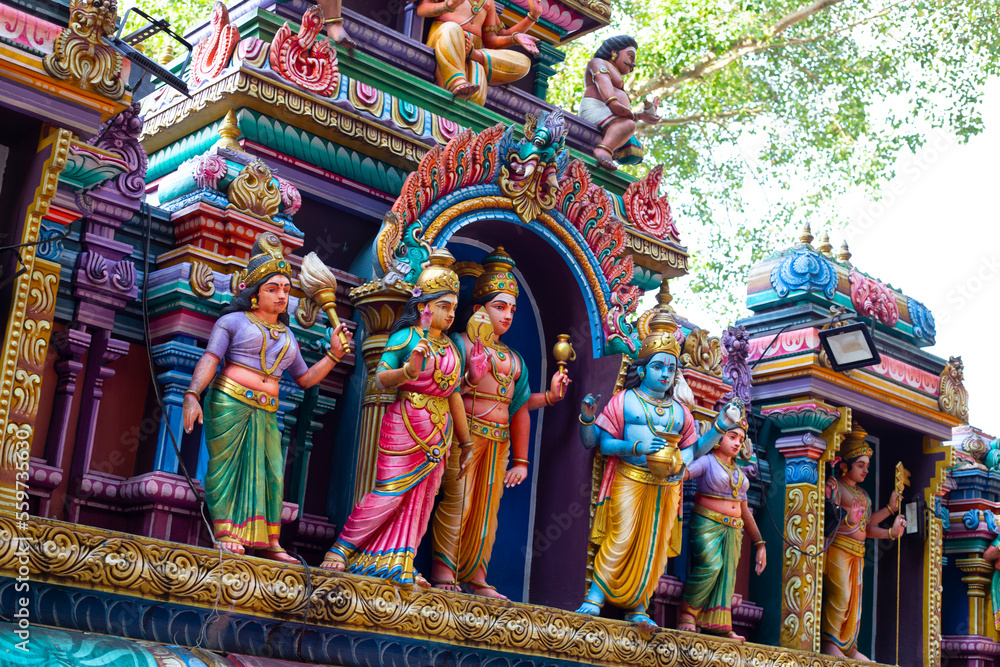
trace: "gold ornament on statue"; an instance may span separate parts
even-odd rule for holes
[[[553,348],[552,352],[556,360],[558,369],[561,374],[567,374],[566,368],[567,362],[576,360],[576,353],[570,340],[570,334],[558,334],[557,341]]]
[[[340,321],[336,311],[336,297],[337,281],[334,275],[314,252],[310,252],[303,258],[299,280],[302,289],[319,307],[325,311],[332,325],[336,327],[340,325]],[[351,350],[345,333],[341,330],[339,338],[344,355],[349,354]]]

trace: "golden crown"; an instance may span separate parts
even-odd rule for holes
[[[234,294],[239,292],[258,283],[267,276],[276,273],[280,273],[292,278],[293,272],[291,264],[284,256],[283,247],[277,235],[271,232],[264,232],[258,236],[252,249],[251,256],[246,269],[238,273],[235,287]]]
[[[648,321],[649,332],[643,339],[638,355],[640,359],[662,352],[678,357],[681,351],[680,344],[675,336],[678,326],[669,311],[670,296],[666,281],[663,281],[657,298],[658,304],[656,314]]]
[[[873,449],[865,440],[868,434],[860,425],[855,422],[852,426],[852,431],[845,439],[841,447],[841,459],[846,460],[855,459],[862,456],[866,456],[870,458],[873,456]]]
[[[505,293],[517,299],[519,292],[518,285],[513,273],[515,266],[513,259],[506,253],[502,246],[498,246],[495,251],[482,260],[484,272],[477,278],[472,295],[475,300],[488,295]]]
[[[457,273],[451,268],[455,261],[451,253],[445,248],[433,248],[430,253],[427,265],[422,270],[417,280],[416,288],[420,291],[414,295],[445,291],[459,293],[459,279]]]

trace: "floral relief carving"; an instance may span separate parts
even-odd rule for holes
[[[272,69],[293,84],[322,96],[329,96],[339,87],[340,79],[336,54],[327,40],[318,40],[324,26],[324,14],[320,5],[312,5],[303,16],[298,35],[294,36],[287,22],[279,28],[271,44],[269,58]]]

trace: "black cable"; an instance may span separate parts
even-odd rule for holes
[[[63,240],[71,234],[71,226],[67,226],[66,231],[59,236],[41,239],[35,241],[12,245],[4,246],[0,246],[0,252],[26,247],[40,245],[51,242]],[[20,254],[16,253],[18,256],[20,261]]]
[[[150,324],[148,306],[148,293],[151,235],[151,210],[144,197],[141,207],[145,220],[143,231],[144,244],[142,300],[143,331],[152,383],[156,400],[164,420],[163,424],[169,436],[176,454],[179,468],[185,477],[190,488],[199,502],[201,517],[206,527],[208,536],[214,541],[214,533],[211,522],[206,513],[206,501],[204,496],[200,494],[189,473],[185,464],[177,441],[166,417],[167,412],[157,377],[151,350]]]

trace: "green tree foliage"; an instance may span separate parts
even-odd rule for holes
[[[567,58],[551,85],[549,101],[576,111],[582,93],[584,67],[601,41],[614,34],[630,33],[640,44],[637,69],[626,82],[633,101],[659,95],[662,122],[639,128],[648,155],[637,176],[658,162],[666,166],[665,182],[681,232],[692,250],[693,273],[688,285],[698,301],[722,321],[742,315],[749,265],[790,243],[805,221],[815,230],[841,228],[849,221],[837,205],[850,192],[878,198],[880,187],[893,177],[897,156],[919,148],[932,132],[948,132],[963,142],[983,130],[979,107],[984,84],[1000,69],[1000,2],[996,0],[812,0],[647,0],[614,0],[614,25],[567,45]],[[685,290],[674,289],[682,310]]]

